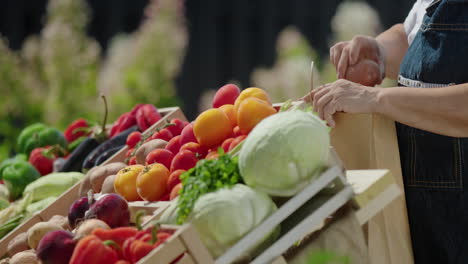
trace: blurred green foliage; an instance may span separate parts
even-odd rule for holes
[[[2,99],[0,106],[0,160],[13,155],[17,136],[23,127],[36,122],[43,122],[62,130],[75,119],[82,117],[94,121],[102,120],[103,106],[98,94],[103,93],[107,95],[110,106],[110,122],[114,121],[119,115],[130,110],[136,103],[152,103],[159,107],[171,106],[179,103],[175,96],[174,77],[178,70],[179,60],[185,46],[185,33],[179,11],[172,1],[152,1],[148,10],[148,17],[139,32],[127,37],[129,45],[115,53],[111,53],[103,59],[97,42],[86,35],[86,28],[89,17],[89,10],[84,0],[48,0],[46,23],[39,35],[27,38],[20,52],[15,53],[8,49],[6,42],[0,39],[0,92]],[[116,62],[124,53],[127,58],[115,67]],[[115,83],[105,82],[111,78]]]

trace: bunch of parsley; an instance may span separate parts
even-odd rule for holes
[[[192,210],[197,199],[204,194],[215,191],[222,188],[232,186],[242,181],[239,170],[238,163],[238,157],[225,154],[221,152],[218,159],[199,161],[196,166],[185,173],[181,175],[181,179],[183,187],[180,192],[178,200],[178,211],[177,220],[178,224],[183,224]]]

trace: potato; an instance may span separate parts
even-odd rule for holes
[[[92,173],[100,167],[92,167],[94,168],[90,169],[81,182],[79,190],[78,197],[76,198],[87,196],[88,193],[91,188],[92,190],[90,179],[90,174]]]
[[[67,217],[59,215],[54,215],[48,222],[55,224],[62,227],[65,230],[70,230],[69,222]]]
[[[0,264],[9,264],[10,262],[10,258],[5,258],[0,260]]]
[[[160,148],[165,148],[168,143],[166,141],[159,139],[154,139],[142,145],[137,149],[136,154],[135,153],[137,163],[140,164],[144,165],[146,160],[146,156],[153,150]]]
[[[60,226],[56,224],[48,222],[41,222],[32,226],[28,231],[28,244],[30,248],[35,249],[36,249],[40,241],[44,235],[51,231],[59,230],[63,230],[64,229]]]
[[[10,259],[9,264],[39,264],[40,262],[39,258],[37,256],[35,251],[31,250],[27,250],[27,251],[20,252],[16,254]]]
[[[28,244],[28,236],[27,232],[24,232],[19,234],[11,240],[8,244],[7,250],[8,254],[10,257],[16,254],[17,253],[30,249],[29,245]]]
[[[75,232],[76,236],[85,236],[91,234],[93,230],[97,229],[98,228],[107,229],[107,230],[111,229],[104,221],[97,219],[88,219],[80,224],[77,228]]]
[[[118,171],[128,166],[124,163],[120,162],[113,162],[115,163],[110,163],[105,165],[99,166],[99,168],[91,173],[90,174],[90,178],[91,186],[94,192],[97,193],[101,192],[102,185],[106,177],[112,175],[116,174]]]
[[[375,62],[371,60],[363,60],[355,64],[348,67],[345,78],[353,82],[359,83],[363,85],[370,86],[374,86],[382,82],[382,76],[379,65]]]
[[[104,181],[102,185],[101,192],[104,193],[116,193],[116,192],[114,188],[114,183],[116,176],[117,175],[109,175]]]

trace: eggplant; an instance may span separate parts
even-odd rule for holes
[[[95,138],[89,137],[86,139],[77,146],[73,151],[70,156],[63,165],[63,166],[60,170],[60,172],[68,172],[75,171],[80,172],[82,169],[82,165],[87,156],[95,149],[99,146],[99,142],[94,139]]]
[[[110,149],[104,152],[97,158],[95,163],[94,166],[98,166],[102,164],[102,163],[108,159],[120,150],[126,145],[124,144],[125,145],[120,145]]]
[[[84,170],[88,170],[94,166],[96,162],[96,161],[101,154],[115,147],[125,145],[128,135],[133,132],[138,130],[138,126],[133,126],[120,133],[116,136],[104,142],[96,148],[90,153],[88,155],[84,161],[83,160],[82,169]]]

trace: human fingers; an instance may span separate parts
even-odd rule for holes
[[[319,116],[322,120],[325,120],[325,107],[332,101],[333,97],[329,90],[328,92],[324,94],[321,98],[317,100],[317,102],[314,106],[314,111],[315,109]]]
[[[336,102],[335,100],[330,100],[324,107],[323,109],[323,113],[324,119],[330,127],[334,128],[336,124],[333,118],[333,116],[336,112]]]
[[[347,66],[348,68],[349,56],[349,47],[345,47],[343,50],[337,66],[337,74],[338,78],[344,78],[346,74]]]
[[[331,48],[330,53],[331,61],[335,67],[336,68],[342,53],[343,49],[346,45],[348,43],[344,42],[340,42],[336,44]]]

